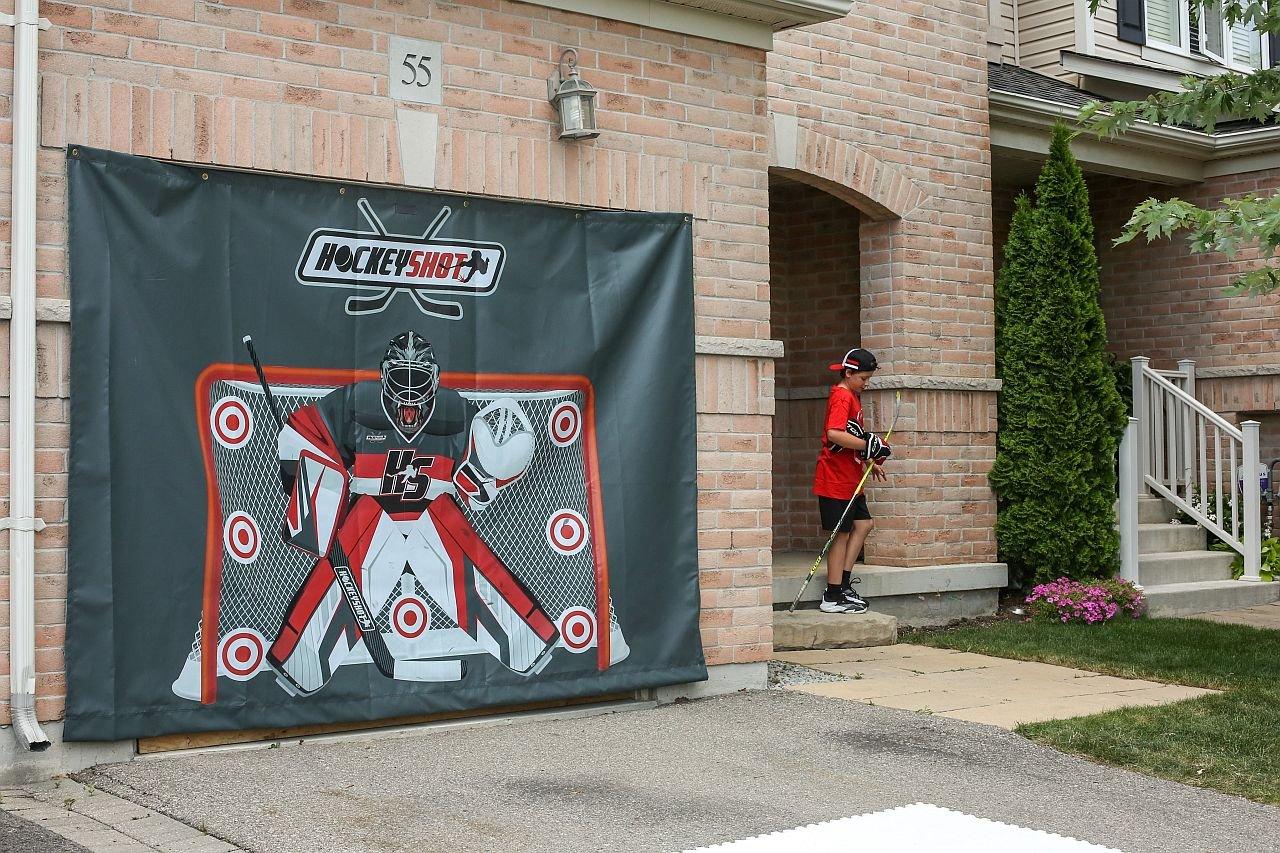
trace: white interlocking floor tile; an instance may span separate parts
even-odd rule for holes
[[[808,853],[900,853],[906,849],[918,853],[1061,853],[1121,853],[1115,850],[1055,834],[992,821],[930,804],[917,804],[816,824],[692,850],[684,853],[781,853],[793,851]]]

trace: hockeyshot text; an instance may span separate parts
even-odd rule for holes
[[[332,230],[318,230],[313,232],[299,260],[296,277],[303,284],[373,288],[400,288],[458,294],[485,295],[496,289],[505,259],[505,250],[500,244],[458,240],[385,236]]]

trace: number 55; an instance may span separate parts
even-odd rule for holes
[[[431,57],[415,54],[405,54],[402,64],[408,71],[408,76],[400,82],[406,85],[412,84],[420,87],[425,87],[431,84],[431,71],[427,63]],[[416,66],[412,61],[417,58]],[[418,71],[422,72],[420,80]]]

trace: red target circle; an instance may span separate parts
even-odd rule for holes
[[[570,509],[562,509],[552,514],[546,525],[546,536],[551,547],[565,555],[571,555],[581,551],[588,541],[588,534],[586,521],[580,513]]]
[[[222,397],[214,406],[211,415],[211,424],[213,436],[218,443],[229,449],[237,449],[244,446],[252,437],[253,429],[253,419],[248,407],[240,398],[233,396]]]
[[[579,407],[571,401],[565,401],[556,406],[551,413],[548,420],[548,432],[551,440],[557,447],[563,447],[573,444],[579,437],[581,430],[581,413]]]
[[[241,510],[229,514],[224,523],[224,544],[226,552],[239,563],[248,564],[255,562],[258,556],[261,542],[258,525],[251,516]]]
[[[419,636],[427,629],[430,619],[430,615],[427,605],[419,598],[407,596],[398,601],[392,610],[392,625],[397,634],[408,639],[413,639]]]
[[[563,644],[569,652],[578,653],[584,651],[595,644],[596,622],[594,614],[586,608],[574,607],[565,610],[560,617],[558,625]]]
[[[264,664],[266,642],[262,635],[252,629],[238,629],[225,635],[220,642],[219,657],[222,674],[235,680],[246,680],[254,676]]]

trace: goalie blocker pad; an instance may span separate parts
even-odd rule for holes
[[[347,504],[349,481],[347,472],[330,461],[308,450],[302,450],[299,455],[297,470],[286,511],[283,536],[292,545],[316,557],[327,556]]]

